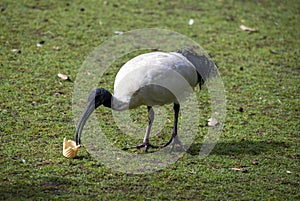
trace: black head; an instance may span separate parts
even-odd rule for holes
[[[111,107],[112,95],[110,92],[105,89],[101,88],[97,88],[91,92],[88,98],[88,101],[80,119],[77,125],[76,132],[76,144],[79,145],[80,143],[80,139],[82,131],[82,130],[87,120],[94,110],[100,106],[103,105],[106,107]]]
[[[110,108],[111,106],[111,102],[112,94],[110,92],[103,88],[95,88],[90,94],[88,98],[88,102],[93,101],[94,101],[95,107],[95,109],[101,105],[103,105]]]

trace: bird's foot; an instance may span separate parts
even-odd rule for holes
[[[181,152],[186,152],[187,151],[182,144],[182,143],[178,138],[174,138],[173,142],[171,144],[170,152],[173,152],[176,145],[180,145],[179,146]]]
[[[149,147],[157,149],[155,148],[159,148],[160,147],[150,144],[148,140],[147,140],[145,141],[141,144],[137,145],[137,149],[144,148],[144,152],[147,152]]]
[[[168,152],[173,152],[175,147],[175,145],[179,145],[180,148],[182,152],[186,152],[186,150],[182,144],[182,143],[179,139],[177,135],[172,135],[171,139],[164,145],[162,146],[164,147],[169,146],[167,145],[171,144],[170,151]]]

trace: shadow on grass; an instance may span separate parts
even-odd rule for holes
[[[41,177],[34,181],[26,180],[22,175],[18,175],[19,179],[16,183],[12,183],[4,180],[4,182],[0,184],[0,194],[2,199],[7,200],[21,200],[34,198],[35,199],[41,198],[42,199],[57,199],[58,197],[65,196],[69,190],[70,186],[74,187],[80,185],[74,179],[66,177],[50,176]],[[287,142],[273,141],[255,141],[243,140],[245,141],[233,142],[221,142],[217,143],[211,153],[211,154],[216,155],[231,155],[235,156],[246,155],[258,155],[264,153],[275,152],[279,152],[290,146]],[[194,155],[198,155],[201,149],[202,143],[195,143],[190,146],[187,152],[189,154]],[[76,159],[82,160],[87,156],[80,156]]]
[[[19,181],[13,184],[6,184],[0,183],[0,191],[1,199],[8,200],[17,200],[32,199],[32,198],[36,199],[40,198],[41,199],[53,199],[65,194],[68,190],[68,186],[72,186],[77,185],[68,178],[59,177],[55,176],[48,176],[40,178],[34,181],[31,181],[27,179],[22,178],[21,174]]]
[[[270,140],[266,141],[258,141],[242,140],[244,141],[230,142],[218,142],[214,147],[210,154],[219,155],[258,155],[262,153],[275,152],[279,152],[286,148],[290,147],[289,143],[280,141],[274,141]],[[202,143],[193,143],[189,148],[187,151],[188,154],[193,155],[199,155],[199,153],[202,147]],[[88,158],[93,158],[89,154],[85,155],[76,156],[75,160],[84,160]],[[149,149],[151,150],[146,153],[142,153],[144,154],[148,154],[154,152],[159,151],[159,149]],[[127,150],[131,150],[128,148],[123,148],[123,151],[127,151],[132,154],[133,152]],[[139,149],[133,148],[131,149],[135,150]]]
[[[261,153],[282,151],[282,149],[287,148],[291,145],[285,142],[271,141],[261,141],[253,142],[255,141],[243,140],[245,141],[233,142],[220,142],[216,144],[214,148],[210,154],[221,155],[256,155],[261,154]],[[201,143],[196,143],[192,144],[187,152],[188,153],[192,155],[199,155],[202,145]]]

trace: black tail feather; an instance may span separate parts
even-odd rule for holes
[[[197,71],[199,85],[201,90],[201,85],[203,85],[207,80],[216,75],[216,67],[213,61],[207,56],[203,54],[204,55],[199,55],[193,51],[192,50],[184,49],[183,50],[179,50],[176,52],[181,54],[194,65]]]

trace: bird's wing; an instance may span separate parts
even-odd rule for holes
[[[150,96],[154,99],[160,99],[161,105],[164,101],[167,102],[168,97],[162,97],[165,91],[161,91],[163,87],[179,91],[186,90],[187,85],[194,87],[197,83],[197,72],[194,66],[184,57],[180,54],[174,52],[174,53],[153,52],[140,55],[125,63],[119,71],[115,79],[114,88],[114,95],[123,102],[127,102],[131,101],[133,95],[145,100],[151,99]],[[144,88],[150,85],[159,85],[162,87],[156,87],[145,90]],[[141,91],[141,94],[137,93]],[[145,102],[140,104],[146,104]]]

